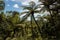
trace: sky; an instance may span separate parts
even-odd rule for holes
[[[15,11],[22,12],[23,11],[21,7],[22,6],[29,5],[29,2],[31,1],[35,1],[33,2],[38,3],[38,0],[8,0],[4,0],[5,4],[5,8],[4,11]],[[35,17],[38,15],[40,14],[35,14]],[[28,17],[28,20],[30,20],[30,17]],[[20,16],[23,17],[25,15]]]
[[[16,11],[21,12],[22,10],[21,6],[28,5],[28,4],[30,1],[34,1],[36,3],[39,1],[37,0],[4,0],[5,4],[5,11]]]
[[[4,8],[5,13],[7,11],[15,11],[22,12],[23,11],[21,6],[29,5],[29,2],[32,1],[33,1],[37,4],[38,4],[38,0],[4,0],[5,4],[5,10]],[[35,17],[41,14],[35,14],[34,13]],[[27,19],[30,20],[30,17]],[[23,17],[25,15],[20,16]]]

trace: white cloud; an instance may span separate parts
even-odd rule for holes
[[[36,3],[39,1],[37,0],[12,0],[10,1],[21,2],[23,6],[24,5],[29,5],[27,4],[31,1],[34,1]]]
[[[24,5],[30,5],[26,2],[21,2],[23,6]]]
[[[18,4],[16,4],[12,7],[16,8],[19,8]]]
[[[21,2],[23,6],[24,5],[28,5],[30,1],[34,1],[36,3],[39,1],[37,0],[25,0]]]

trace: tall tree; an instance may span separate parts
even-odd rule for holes
[[[60,31],[60,30],[58,30],[58,29],[60,25],[59,26],[56,26],[57,24],[60,24],[60,23],[59,23],[60,21],[59,22],[57,22],[58,20],[55,19],[59,19],[60,16],[59,16],[59,13],[60,13],[59,11],[60,10],[60,3],[59,2],[60,2],[60,0],[38,0],[43,3],[41,5],[44,5],[44,8],[47,9],[47,11],[50,13],[50,18],[46,20],[49,20],[49,22],[46,25],[47,30],[45,31],[45,34],[47,32],[48,35],[49,35],[49,37],[51,38],[51,36],[53,36],[54,35],[56,37],[56,40],[59,40],[59,36],[57,36],[58,34],[60,35],[59,33],[57,32]],[[52,29],[54,29],[53,31]],[[42,9],[43,7],[41,8]],[[43,11],[44,9],[42,11]],[[56,23],[58,23],[56,24]],[[51,25],[49,26],[49,25]],[[52,27],[54,27],[52,28]],[[48,28],[50,28],[48,29]],[[51,29],[49,30],[49,29]],[[53,32],[55,32],[53,33]],[[52,35],[50,36],[50,35]],[[59,1],[59,2],[58,2]],[[49,17],[49,16],[48,17]],[[48,30],[48,31],[47,30]],[[51,30],[52,30],[52,31]],[[58,30],[58,31],[57,31]]]
[[[40,32],[40,28],[36,20],[35,19],[34,15],[35,13],[39,13],[41,11],[37,10],[38,8],[38,4],[34,3],[36,2],[31,1],[28,6],[22,6],[23,8],[23,10],[29,10],[21,13],[21,14],[25,14],[26,13],[25,17],[24,15],[20,23],[24,22],[30,15],[31,17],[31,27],[33,28],[32,23],[34,22],[32,21],[33,19],[36,24],[39,32]],[[33,31],[33,29],[31,30]],[[40,7],[39,6],[39,8],[40,8]],[[33,37],[34,37],[34,36],[33,35]]]

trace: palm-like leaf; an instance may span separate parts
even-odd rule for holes
[[[47,8],[43,7],[40,9],[40,14],[42,12],[43,13],[47,10],[45,9]]]
[[[41,2],[45,5],[50,5],[54,3],[55,2],[57,1],[55,0],[38,0]]]
[[[23,18],[20,23],[24,22],[28,17],[30,14],[31,13],[27,14],[24,16],[23,17]]]
[[[30,10],[32,9],[32,8],[28,6],[22,6],[24,11],[25,9]]]
[[[22,12],[20,15],[20,16],[24,14],[29,13],[29,11],[25,11],[27,12]]]
[[[38,6],[38,4],[37,6],[34,2],[30,2],[30,5],[26,6],[22,6],[24,11],[25,9],[26,11],[26,9],[30,11],[22,12],[21,15],[24,15],[22,14],[27,13],[33,14],[31,13],[35,14],[33,13],[39,13],[40,10],[36,10]],[[28,16],[26,15],[28,14],[25,15],[26,17],[23,18],[23,20],[27,19]]]
[[[35,6],[34,9],[35,10],[42,7],[40,5],[42,4],[39,4]]]
[[[42,2],[42,6],[43,4],[47,11],[51,10],[50,9],[51,4],[52,5],[56,5],[54,3],[58,1],[56,0],[40,0],[38,1]]]
[[[35,10],[34,13],[40,13],[40,11],[39,10]]]
[[[29,10],[29,14],[26,14],[23,18],[21,22],[25,21],[30,14],[31,14],[31,28],[32,26],[32,16],[35,22],[38,27],[39,33],[40,31],[40,29],[38,24],[36,20],[35,21],[34,13],[38,13],[43,11],[44,13],[45,11],[45,7],[43,7],[41,8],[40,5],[39,7],[40,3],[39,5],[29,6],[23,6],[23,8]],[[38,10],[35,10],[38,8],[40,8],[42,9]],[[23,13],[24,13],[24,12],[23,11]]]

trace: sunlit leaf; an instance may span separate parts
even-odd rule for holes
[[[22,12],[20,15],[20,16],[24,14],[29,13],[29,11],[25,11],[27,12]]]
[[[20,23],[24,22],[28,17],[29,15],[30,17],[30,13],[29,13],[24,16],[23,17],[23,18]]]
[[[27,6],[22,6],[24,11],[26,9],[31,10],[32,8],[28,6]]]
[[[41,12],[38,10],[33,11],[36,13],[37,13]]]

